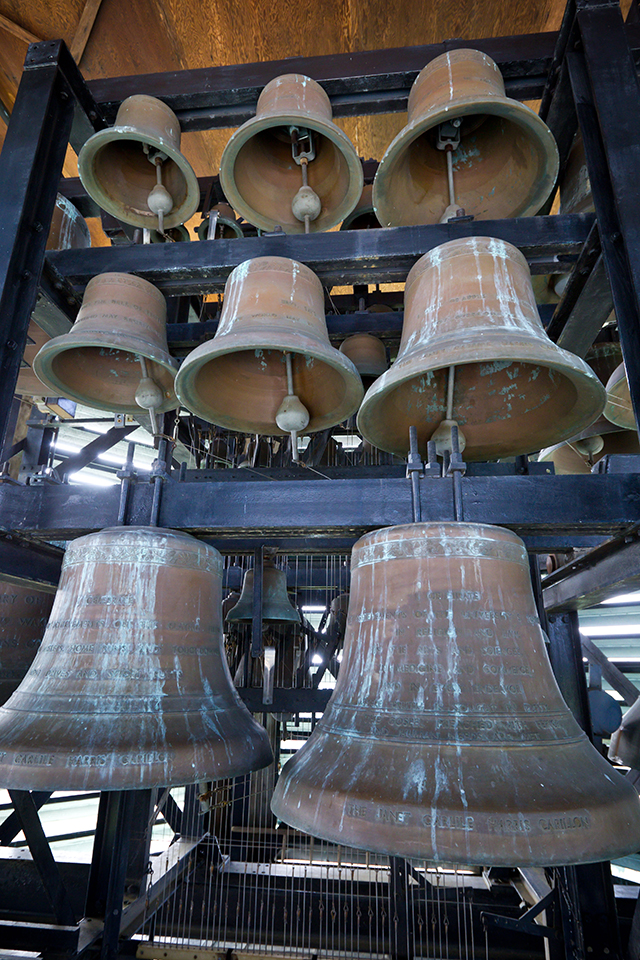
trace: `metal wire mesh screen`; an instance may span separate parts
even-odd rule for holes
[[[489,901],[481,870],[437,867],[425,862],[391,858],[322,841],[277,822],[269,806],[279,770],[311,734],[321,714],[316,712],[289,714],[266,712],[258,715],[269,734],[276,762],[266,769],[234,779],[195,785],[167,795],[160,807],[175,829],[175,842],[155,858],[148,886],[158,872],[170,876],[160,903],[150,902],[139,936],[138,957],[186,960],[214,954],[232,960],[241,956],[314,957],[474,958],[487,956],[490,942],[479,917]],[[291,600],[303,614],[300,624],[265,624],[264,643],[276,647],[275,687],[333,687],[340,666],[342,637],[328,649],[326,644],[328,615],[332,600],[349,589],[349,571],[347,555],[275,557],[275,564],[286,571]],[[225,642],[231,672],[237,686],[262,686],[262,658],[250,656],[251,624],[226,625]],[[225,587],[240,592],[252,559],[244,555],[226,557]],[[179,845],[193,844],[180,869],[170,871]],[[539,940],[527,956],[541,956]],[[512,907],[517,910],[520,898],[514,895]],[[503,946],[510,957],[508,936]]]

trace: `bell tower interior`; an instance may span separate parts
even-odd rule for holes
[[[337,0],[313,8],[254,0],[240,10],[224,0],[205,10],[190,0],[0,2],[0,781],[0,960],[638,960],[640,956],[640,440],[640,192],[640,9],[636,0],[548,0],[543,4],[406,3],[401,10]]]

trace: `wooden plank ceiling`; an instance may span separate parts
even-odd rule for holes
[[[384,0],[325,0],[321,3],[296,0],[215,0],[207,5],[195,0],[29,0],[0,0],[0,100],[11,111],[28,42],[64,38],[87,79],[252,62],[296,56],[309,56],[439,42],[451,38],[470,39],[559,29],[565,0],[522,0],[518,3],[495,0],[411,0],[395,3]],[[361,156],[378,158],[405,121],[405,114],[344,119],[340,121]],[[199,176],[215,174],[230,131],[218,130],[184,135],[182,148]],[[70,151],[64,168],[66,176],[77,176],[74,154]],[[0,140],[4,137],[5,125],[0,121]]]

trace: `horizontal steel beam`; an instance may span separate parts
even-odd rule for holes
[[[172,480],[163,485],[158,525],[219,537],[223,543],[226,537],[255,538],[255,542],[279,534],[298,539],[304,551],[313,553],[316,536],[324,543],[329,536],[360,535],[369,530],[413,521],[410,483],[404,478],[333,480],[315,478],[296,481],[181,482]],[[462,494],[465,521],[504,525],[523,535],[544,534],[550,545],[572,533],[581,536],[616,534],[640,522],[640,474],[620,475],[463,477]],[[119,487],[85,490],[77,486],[53,485],[32,486],[0,486],[0,529],[28,532],[46,539],[68,539],[115,524],[117,518],[120,495]],[[422,480],[420,493],[423,521],[447,521],[454,519],[453,480],[445,478]],[[144,481],[132,487],[128,516],[129,524],[149,524],[154,488]]]
[[[263,710],[276,713],[288,713],[323,712],[326,707],[333,690],[321,690],[313,688],[273,688],[273,701],[267,706],[263,705],[263,688],[237,688],[237,692],[245,704],[251,712],[259,712]]]
[[[57,586],[62,565],[63,551],[56,547],[30,543],[8,537],[0,537],[0,582],[11,583],[20,586],[35,586],[44,592],[53,593]]]
[[[331,99],[334,115],[345,116],[405,110],[409,90],[419,71],[434,58],[450,50],[471,47],[485,52],[497,62],[505,79],[508,95],[515,98],[533,99],[541,95],[552,59],[557,33],[540,33],[530,35],[470,40],[451,40],[436,44],[310,57],[297,57],[274,61],[96,80],[90,81],[88,87],[106,117],[112,122],[119,103],[128,96],[141,92],[161,98],[178,114],[183,131],[198,130],[239,125],[253,115],[259,93],[270,80],[283,74],[296,73],[311,77],[321,83]]]
[[[244,261],[262,256],[282,256],[301,261],[311,268],[326,285],[376,283],[383,277],[385,282],[403,282],[412,266],[421,255],[449,240],[477,236],[490,236],[512,243],[524,253],[534,273],[566,271],[577,258],[594,221],[593,213],[564,216],[532,217],[507,220],[493,220],[322,233],[180,243],[102,247],[49,252],[46,260],[56,276],[68,280],[77,289],[83,289],[92,277],[105,271],[132,272],[153,283],[168,296],[203,294],[220,290],[231,270]]]
[[[636,531],[620,539],[603,544],[574,561],[558,569],[543,582],[543,597],[546,610],[550,613],[558,613],[591,607],[613,596],[639,588],[640,582],[640,540]]]

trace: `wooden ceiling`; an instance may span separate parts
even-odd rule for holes
[[[407,0],[399,4],[384,0],[247,0],[215,0],[207,4],[193,0],[33,0],[0,0],[0,100],[11,111],[28,42],[62,38],[68,44],[87,79],[252,62],[299,56],[310,56],[440,42],[452,38],[468,39],[558,30],[566,0],[522,0],[518,3],[499,0]],[[405,122],[404,114],[351,118],[339,121],[362,157],[380,158],[386,146]],[[184,135],[182,148],[199,176],[218,173],[219,160],[230,131],[219,130]],[[74,155],[70,149],[64,171],[67,176],[78,175]],[[0,121],[0,141],[4,135],[4,124]]]

